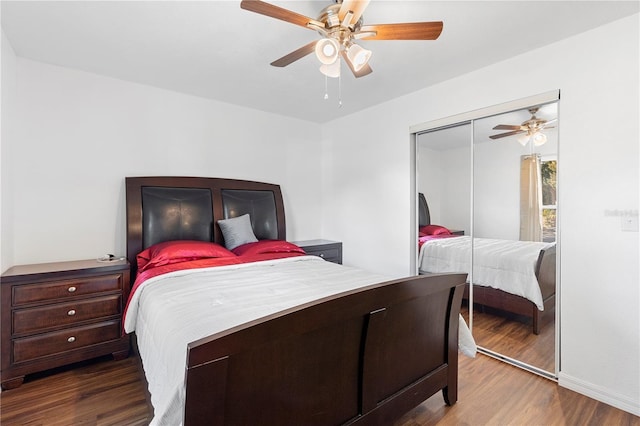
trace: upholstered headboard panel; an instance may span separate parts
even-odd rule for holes
[[[425,226],[431,224],[429,208],[425,197],[423,193],[419,193],[419,227]]]
[[[273,191],[230,190],[224,189],[222,193],[223,213],[224,219],[240,216],[246,214],[250,215],[251,222],[254,233],[259,240],[264,239],[278,239],[278,233],[276,211],[275,195]]]
[[[283,199],[279,185],[249,181],[214,178],[186,177],[126,177],[125,181],[126,191],[127,241],[127,257],[136,276],[136,255],[149,246],[160,242],[183,239],[209,241],[224,244],[222,232],[217,224],[218,220],[249,214],[254,232],[258,239],[286,239],[286,230]]]
[[[187,188],[141,187],[142,205],[142,225],[143,249],[159,242],[174,240],[191,240],[212,241],[213,235],[213,226],[212,195],[210,190],[205,188]]]

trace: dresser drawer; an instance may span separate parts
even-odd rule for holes
[[[117,291],[122,289],[122,274],[107,275],[88,277],[77,279],[64,280],[14,286],[13,291],[13,306],[17,306],[32,303],[62,299],[84,295],[88,295],[96,293],[112,291]]]
[[[25,338],[21,338],[13,340],[13,363],[19,363],[61,353],[109,341],[120,339],[121,335],[121,320],[114,320],[80,327],[75,327],[63,330],[47,333]]]
[[[69,325],[83,321],[112,316],[121,314],[121,298],[119,294],[116,294],[107,296],[73,301],[40,307],[29,308],[13,311],[13,334],[20,334],[45,331],[48,329]]]

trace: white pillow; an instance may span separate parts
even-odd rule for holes
[[[237,247],[247,243],[258,241],[254,234],[251,224],[249,213],[235,218],[221,220],[217,221],[221,229],[225,242],[226,249],[232,250]]]

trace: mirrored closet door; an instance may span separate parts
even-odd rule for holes
[[[558,271],[556,239],[558,148],[558,107],[559,91],[425,124],[422,131],[416,131],[416,178],[418,214],[418,269],[420,273],[447,272],[466,272],[469,276],[462,311],[482,352],[551,378],[557,376],[556,292]]]
[[[471,275],[474,290],[473,307],[474,334],[478,345],[492,352],[549,373],[555,373],[555,324],[557,177],[558,159],[557,102],[526,108],[476,120],[473,124],[473,269]]]

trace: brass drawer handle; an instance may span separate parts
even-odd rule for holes
[[[67,314],[69,316],[74,316],[76,313],[77,312],[73,309],[72,309],[68,311]]]
[[[71,343],[75,342],[76,338],[73,336],[70,337],[66,340],[70,343]]]
[[[72,286],[68,288],[68,292],[71,293],[75,292],[77,288],[74,286]]]

